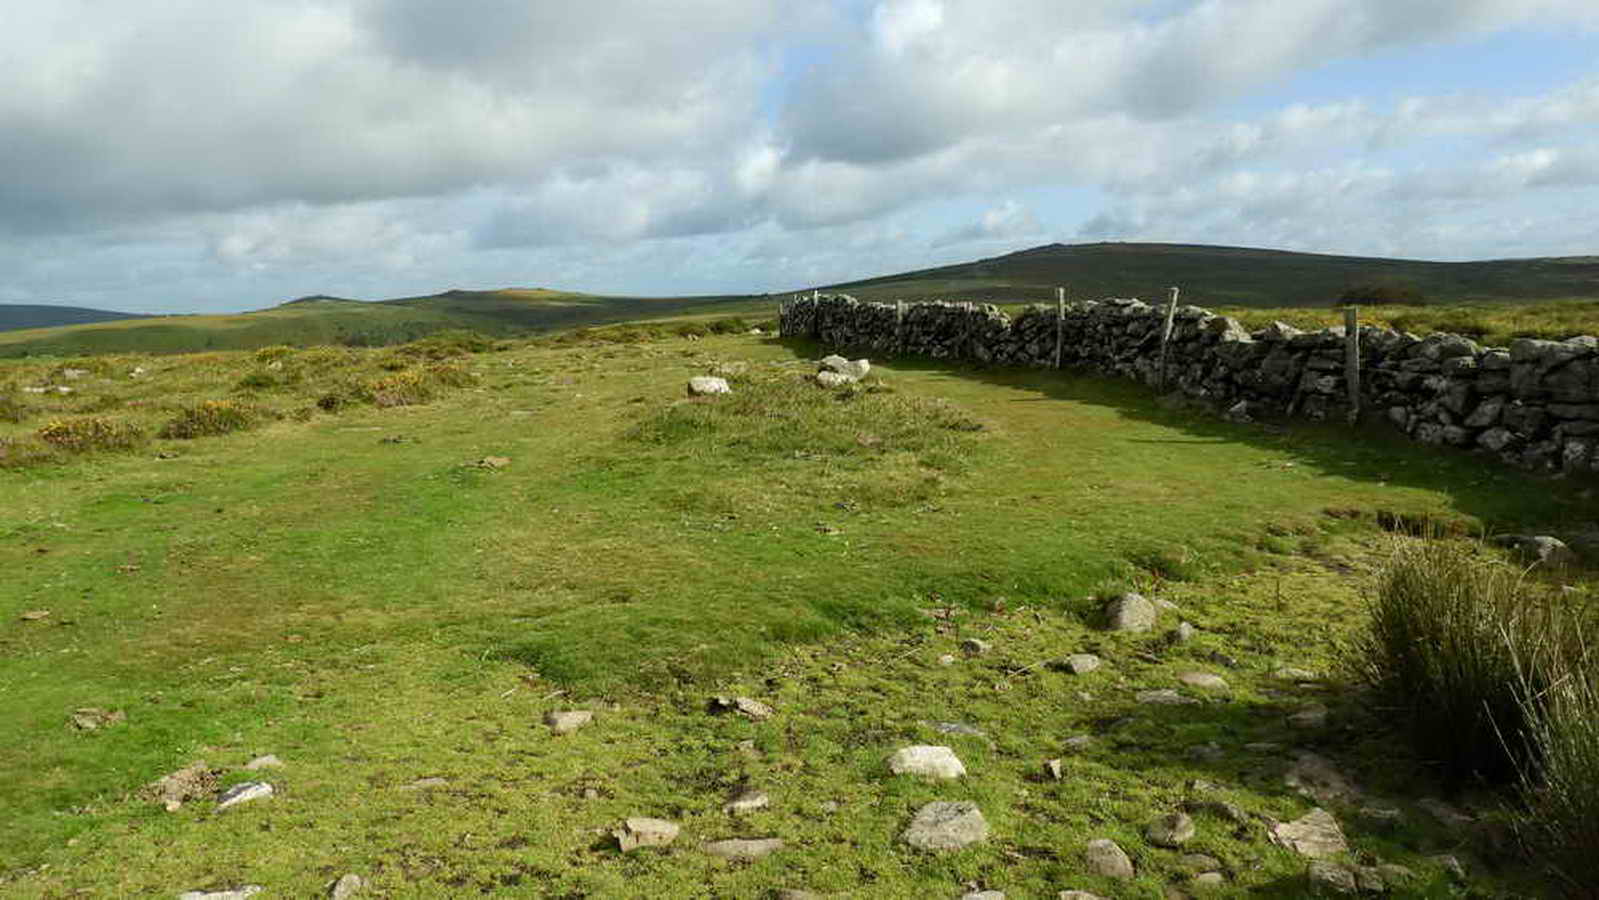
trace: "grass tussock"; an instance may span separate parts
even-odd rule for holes
[[[1521,660],[1521,708],[1531,752],[1519,784],[1524,808],[1518,820],[1523,841],[1574,897],[1599,884],[1599,656],[1590,640],[1594,632],[1585,622],[1573,622],[1574,633],[1558,655],[1545,654]]]
[[[222,435],[255,427],[263,417],[259,408],[229,400],[208,400],[184,408],[163,426],[159,433],[159,437],[171,439],[192,439],[202,437]]]
[[[97,416],[89,416],[67,419],[53,419],[35,432],[39,440],[53,447],[72,453],[82,453],[131,449],[142,444],[146,438],[144,432],[132,424]]]
[[[22,401],[14,396],[9,392],[0,391],[0,421],[17,424],[27,421],[35,415],[36,411],[32,405]]]

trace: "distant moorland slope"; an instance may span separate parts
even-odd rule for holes
[[[1203,306],[1282,307],[1326,306],[1352,287],[1375,284],[1410,291],[1429,303],[1517,302],[1566,298],[1599,298],[1599,256],[1444,262],[1341,256],[1221,246],[1145,243],[1099,243],[1074,245],[1052,244],[976,261],[826,286],[864,300],[949,299],[1023,302],[1052,300],[1057,286],[1064,286],[1072,299],[1096,299],[1109,296],[1162,299],[1171,285],[1181,286],[1183,301]]]
[[[79,307],[32,304],[0,304],[0,332],[13,330],[45,328],[142,318],[142,315]]]

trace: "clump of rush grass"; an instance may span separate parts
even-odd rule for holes
[[[1381,573],[1370,608],[1370,623],[1353,648],[1354,673],[1391,709],[1421,757],[1437,764],[1448,778],[1456,783],[1475,778],[1504,783],[1517,776],[1515,755],[1523,746],[1524,712],[1518,697],[1515,645],[1530,636],[1540,623],[1536,603],[1530,603],[1519,571],[1461,541],[1431,540],[1399,544]]]
[[[1515,817],[1522,842],[1572,896],[1586,896],[1599,882],[1599,652],[1595,651],[1592,609],[1583,609],[1559,622],[1562,639],[1539,642],[1517,658],[1520,710],[1524,720],[1527,757],[1518,785],[1522,806]]]
[[[252,428],[260,422],[263,414],[256,407],[230,400],[207,400],[200,403],[182,408],[179,413],[165,424],[158,433],[160,437],[172,439],[189,439],[227,434]]]
[[[15,424],[19,424],[26,421],[37,412],[32,405],[24,402],[12,395],[10,391],[0,390],[0,421]]]
[[[68,419],[53,419],[43,426],[35,433],[38,439],[49,445],[71,453],[85,453],[97,451],[130,449],[143,443],[146,437],[143,431],[133,424],[96,416],[87,416]]]

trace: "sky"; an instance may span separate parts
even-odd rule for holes
[[[1599,2],[1581,0],[620,0],[588,4],[534,0],[0,0],[0,303],[48,303],[150,313],[242,311],[314,294],[373,299],[520,285],[648,296],[773,292],[980,258],[1051,242],[1166,241],[1444,260],[1599,254]]]

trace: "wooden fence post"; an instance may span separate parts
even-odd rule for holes
[[[1063,327],[1065,310],[1065,287],[1057,287],[1056,346],[1054,356],[1054,368],[1060,369],[1062,364]]]
[[[1353,305],[1344,307],[1345,349],[1345,371],[1349,402],[1348,422],[1351,426],[1359,421],[1361,409],[1361,381],[1358,312],[1358,307]]]
[[[1161,342],[1157,383],[1159,392],[1163,392],[1166,388],[1168,349],[1173,330],[1175,312],[1180,291],[1178,287],[1173,286],[1167,306],[1164,323]]]

